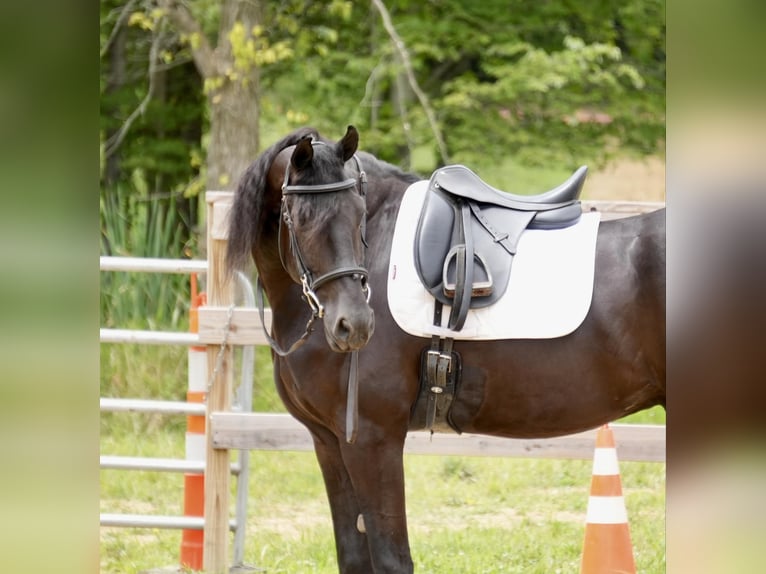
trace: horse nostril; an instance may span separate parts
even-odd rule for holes
[[[345,341],[349,339],[352,329],[350,322],[344,317],[343,317],[338,320],[336,327],[336,336],[340,339]]]

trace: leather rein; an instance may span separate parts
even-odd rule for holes
[[[355,279],[359,279],[368,304],[371,296],[371,289],[368,283],[369,274],[366,268],[358,265],[350,265],[342,266],[316,277],[306,264],[298,243],[292,218],[289,213],[286,198],[291,195],[330,193],[357,189],[357,179],[350,178],[334,183],[310,185],[289,185],[290,163],[288,161],[282,186],[282,195],[279,231],[280,238],[283,231],[283,225],[287,232],[291,251],[300,276],[303,295],[311,310],[311,316],[306,325],[303,333],[288,349],[283,349],[269,333],[265,325],[263,298],[263,286],[259,275],[257,279],[256,302],[265,336],[271,347],[277,355],[284,357],[294,352],[304,344],[313,330],[315,320],[324,318],[324,308],[315,291],[326,283],[345,276],[351,276]],[[346,439],[349,444],[356,440],[358,416],[358,350],[350,353],[351,362],[349,372],[346,421]],[[352,157],[356,164],[358,172],[359,194],[366,202],[367,178],[358,157],[355,153]],[[362,242],[366,249],[366,214],[361,226]],[[280,241],[279,246],[280,259],[284,268],[289,268]],[[312,141],[312,145],[328,145],[320,141]]]

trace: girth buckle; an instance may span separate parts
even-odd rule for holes
[[[427,361],[429,365],[433,365],[434,369],[438,368],[446,372],[452,372],[452,358],[451,354],[442,352],[438,350],[430,349],[427,352]]]

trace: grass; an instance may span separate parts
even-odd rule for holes
[[[529,573],[578,572],[591,470],[591,461],[534,460],[502,458],[442,457],[408,455],[405,459],[411,546],[418,573],[517,572]],[[336,573],[337,569],[329,510],[317,464],[312,453],[272,452],[252,451],[245,561],[274,573]],[[621,474],[638,572],[664,573],[664,464],[622,462]],[[102,534],[102,573],[136,573],[149,568],[177,564],[181,534],[175,531],[103,529]],[[145,473],[130,476],[116,471],[102,471],[102,511],[181,513],[182,479],[178,475]],[[182,450],[182,437],[161,431],[155,450],[164,455],[174,439]]]
[[[167,258],[184,258],[188,249],[182,239],[182,224],[177,215],[174,196],[166,201],[149,199],[140,193],[130,193],[120,187],[108,191],[102,190],[100,199],[101,255]],[[189,295],[189,278],[182,275],[165,275],[150,273],[134,273],[110,272],[101,274],[101,320],[104,327],[139,328],[143,329],[182,328],[186,323]]]

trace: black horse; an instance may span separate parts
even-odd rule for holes
[[[342,573],[401,573],[413,571],[405,510],[403,446],[419,389],[419,356],[427,340],[405,334],[393,321],[386,299],[389,256],[396,217],[405,189],[419,178],[363,152],[357,153],[358,132],[352,126],[338,143],[326,140],[310,128],[298,129],[266,150],[243,174],[236,192],[230,223],[227,262],[230,269],[244,267],[251,254],[271,308],[275,383],[287,410],[310,430],[324,479],[332,513],[339,568]],[[598,233],[592,305],[583,324],[569,335],[547,340],[459,341],[454,344],[462,356],[462,382],[451,408],[450,419],[461,431],[516,438],[550,437],[586,430],[634,412],[665,403],[665,213],[663,209],[646,215],[601,222]],[[358,433],[352,445],[346,439],[347,387],[354,374],[354,355],[358,356]],[[322,315],[324,337],[312,330],[312,324]]]

